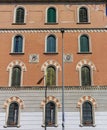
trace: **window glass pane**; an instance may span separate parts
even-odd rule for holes
[[[46,125],[50,126],[55,124],[55,104],[51,102],[50,101],[47,105],[46,103]]]
[[[47,18],[47,22],[55,23],[56,21],[56,10],[53,8],[49,8],[48,11]]]
[[[23,42],[23,38],[20,36],[16,36],[14,39],[14,52],[22,52]]]
[[[83,113],[83,124],[87,124],[85,125],[92,124],[93,123],[92,112],[92,106],[89,102],[85,102],[83,105],[83,109],[82,107]]]
[[[13,126],[18,124],[18,108],[19,110],[18,105],[17,103],[11,103],[9,107],[9,111],[8,120],[7,124],[10,125],[12,125]]]
[[[79,22],[88,22],[88,18],[87,9],[82,7],[82,8],[79,9]]]
[[[46,83],[47,86],[56,85],[56,71],[54,67],[51,66],[47,68],[47,72]]]
[[[51,53],[55,53],[56,51],[56,38],[55,37],[51,35],[51,37],[50,35],[47,39],[47,52]]]
[[[91,81],[90,68],[86,66],[85,66],[83,67],[82,67],[81,71],[82,85],[82,86],[91,85]]]
[[[12,71],[12,85],[10,86],[20,86],[21,78],[21,69],[18,67],[14,67]]]
[[[89,38],[86,36],[84,35],[80,37],[80,52],[89,52]]]
[[[18,8],[16,11],[16,23],[24,23],[24,13],[25,13],[23,8]]]

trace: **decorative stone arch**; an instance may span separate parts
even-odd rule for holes
[[[49,60],[47,61],[42,65],[41,70],[41,71],[45,71],[47,67],[51,65],[56,67],[57,70],[61,70],[61,66],[60,65],[57,61],[53,60]]]
[[[96,100],[92,97],[90,96],[84,96],[80,98],[77,104],[77,106],[80,110],[79,109],[80,113],[80,125],[81,127],[84,126],[83,121],[83,109],[82,104],[87,101],[88,102],[90,102],[92,106],[92,116],[93,120],[92,118],[93,122],[91,125],[95,127],[96,126],[95,123],[95,109],[97,106]]]
[[[93,61],[92,63],[91,61],[87,59],[84,59],[82,60],[77,63],[76,70],[79,71],[80,70],[82,66],[86,65],[90,67],[92,71],[93,70],[96,70],[96,68],[94,64],[93,65]]]
[[[7,71],[10,71],[15,65],[16,67],[16,65],[21,67],[22,71],[26,71],[27,70],[25,64],[23,62],[19,60],[14,60],[16,61],[13,61],[10,63],[9,64],[7,67]]]
[[[98,106],[97,105],[96,101],[93,97],[89,96],[84,96],[80,98],[77,104],[77,107],[80,108],[85,101],[87,101],[91,102],[94,108]]]
[[[57,98],[53,96],[49,96],[41,102],[41,107],[42,109],[45,105],[47,103],[51,101],[55,103],[58,108],[62,107],[61,106],[61,104]]]
[[[3,107],[6,108],[4,109],[8,108],[9,105],[13,102],[17,102],[20,108],[23,109],[24,107],[24,103],[22,99],[16,96],[15,96],[8,98],[4,103]]]

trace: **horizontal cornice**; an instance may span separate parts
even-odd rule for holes
[[[107,32],[107,28],[32,28],[33,29],[29,28],[17,29],[13,28],[15,29],[0,29],[0,33],[60,33],[62,29],[65,30],[63,31],[68,33],[72,32],[70,33],[81,32],[79,33],[85,32],[83,33],[88,32]]]
[[[0,3],[7,3],[5,2],[9,3],[12,2],[17,3],[21,2],[22,3],[27,2],[31,3],[32,2],[42,2],[40,3],[49,2],[47,3],[52,2],[94,2],[92,3],[97,2],[107,2],[107,0],[0,0]]]
[[[18,91],[21,90],[19,91],[24,90],[45,90],[46,89],[45,86],[22,86],[24,87],[20,86],[22,87],[0,87],[0,91]],[[107,90],[107,86],[66,86],[65,85],[64,90]],[[60,86],[53,86],[49,87],[48,85],[47,90],[62,90],[62,87]]]

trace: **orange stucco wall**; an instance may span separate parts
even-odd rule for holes
[[[0,32],[0,86],[8,86],[9,84],[9,71],[7,71],[7,67],[9,63],[15,60],[19,60],[23,62],[25,65],[27,69],[23,74],[23,79],[22,86],[37,86],[37,83],[44,74],[44,73],[41,69],[42,65],[48,60],[53,60],[57,61],[60,65],[61,67],[62,61],[62,34],[59,32],[29,32],[27,31],[23,32],[16,30],[16,32],[11,30],[10,31],[4,32]],[[0,29],[22,29],[26,28],[30,29],[37,28],[72,28],[102,28],[106,27],[107,23],[107,18],[105,15],[105,4],[97,4],[99,5],[91,4],[84,5],[74,4],[42,4],[42,5],[38,3],[39,4],[20,4],[21,7],[22,5],[26,10],[26,24],[24,25],[16,25],[12,24],[14,20],[14,9],[19,6],[18,4],[10,4],[12,5],[4,4],[0,5]],[[107,32],[101,32],[96,31],[92,32],[85,31],[85,29],[84,30],[83,32],[65,32],[64,35],[64,53],[67,54],[72,54],[73,56],[73,62],[69,63],[64,63],[64,84],[69,86],[76,86],[80,85],[79,73],[76,69],[78,62],[84,59],[91,61],[95,66],[96,68],[97,69],[93,71],[93,85],[107,85]],[[11,50],[12,42],[12,37],[16,35],[21,34],[24,38],[24,54],[22,55],[14,55],[10,54]],[[88,54],[79,54],[78,51],[78,37],[83,34],[87,34],[89,36],[92,53]],[[54,34],[57,38],[58,54],[45,54],[45,42],[46,36],[50,35],[48,34]],[[58,14],[58,24],[52,25],[45,24],[45,17],[46,9],[51,6],[57,8]],[[89,15],[90,23],[88,24],[78,24],[77,11],[80,6],[85,6],[87,7],[89,11]],[[31,54],[39,54],[39,62],[37,63],[29,63],[29,55]],[[58,86],[61,86],[62,70],[58,70]],[[44,81],[42,83],[38,85],[44,85]]]

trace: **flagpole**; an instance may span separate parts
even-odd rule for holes
[[[64,28],[61,28],[62,40],[62,130],[64,130],[64,120],[65,122],[64,115],[64,37],[63,39],[64,35],[63,37],[64,33]]]

